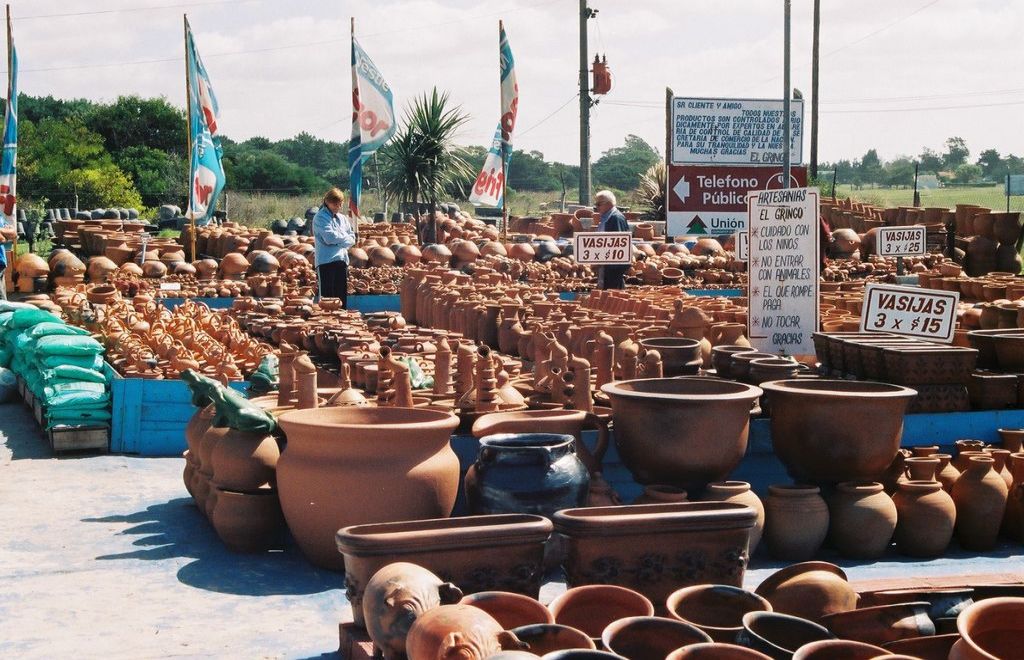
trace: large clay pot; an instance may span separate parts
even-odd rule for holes
[[[976,602],[957,616],[957,629],[962,639],[954,645],[948,657],[952,660],[988,660],[1018,658],[1021,654],[1021,643],[1024,638],[1024,598],[1008,597],[997,597]]]
[[[407,660],[483,660],[505,649],[521,649],[522,645],[513,634],[502,630],[501,625],[484,611],[469,605],[441,605],[420,615],[410,629],[406,641]]]
[[[757,511],[757,520],[751,532],[749,555],[753,556],[762,536],[765,519],[765,509],[759,497],[753,492],[749,483],[741,481],[724,481],[710,483],[705,494],[705,499],[709,501],[720,501],[746,505]]]
[[[597,649],[593,639],[582,631],[565,625],[555,624],[535,624],[517,627],[511,630],[519,640],[529,645],[531,652],[542,655],[556,651],[572,649]]]
[[[683,377],[673,378],[631,380],[608,383],[601,388],[611,399],[615,429],[615,441],[622,460],[640,484],[661,483],[675,485],[693,493],[702,492],[707,483],[724,479],[738,465],[746,450],[749,430],[749,414],[752,404],[763,393],[759,388],[712,378]]]
[[[918,601],[860,608],[840,613],[831,614],[821,618],[820,622],[841,638],[872,644],[882,644],[903,639],[934,635],[936,631],[934,623],[928,615],[930,604],[924,601]]]
[[[1007,501],[1008,490],[1002,477],[992,469],[994,465],[994,459],[984,455],[972,455],[967,468],[960,476],[953,488],[952,497],[956,506],[955,536],[962,547],[968,550],[979,551],[987,551],[995,547]]]
[[[789,659],[799,647],[811,642],[836,638],[828,629],[816,623],[802,618],[770,611],[752,611],[742,616],[742,629],[737,638],[739,644],[760,651],[775,659]]]
[[[458,417],[445,412],[407,408],[344,407],[296,410],[283,413],[277,420],[287,437],[287,447],[277,464],[277,476],[282,505],[289,527],[302,551],[316,565],[337,570],[343,570],[343,561],[335,546],[335,533],[339,528],[359,524],[444,517],[450,515],[457,494],[459,475],[459,462],[449,443],[451,433],[458,424]]]
[[[856,607],[857,601],[857,594],[848,581],[845,572],[836,565],[825,562],[814,561],[795,564],[777,571],[764,580],[754,591],[769,600],[772,604],[774,611],[816,621],[826,614],[847,611]]]
[[[734,643],[742,629],[742,621],[745,614],[759,611],[770,612],[772,608],[770,603],[759,595],[738,587],[722,585],[697,585],[676,590],[667,599],[666,608],[670,617],[696,626],[705,632],[716,642]]]
[[[459,603],[473,606],[483,610],[492,616],[501,624],[502,628],[507,630],[519,627],[540,624],[554,624],[554,618],[549,609],[543,605],[537,600],[528,596],[510,592],[494,591],[488,591],[465,595]]]
[[[282,547],[285,527],[277,492],[268,488],[258,489],[252,492],[244,493],[213,487],[211,494],[215,493],[216,503],[210,517],[218,536],[227,547],[234,552],[251,553],[263,552],[269,549]]]
[[[696,375],[703,363],[700,340],[672,337],[659,337],[639,340],[641,347],[646,350],[656,350],[662,357],[663,370],[664,376],[668,377],[684,375]]]
[[[276,438],[269,434],[256,432],[248,432],[231,429],[218,441],[211,454],[213,484],[223,489],[245,492],[254,491],[265,485],[275,485],[275,471],[280,455],[280,450]]]
[[[834,483],[842,481],[875,480],[889,467],[899,447],[903,428],[903,417],[910,402],[918,394],[914,389],[885,383],[835,380],[796,380],[769,381],[763,385],[772,406],[771,429],[774,451],[795,480],[816,483]]]
[[[575,452],[575,439],[569,435],[534,433],[489,435],[480,440],[480,450],[477,459],[465,476],[465,490],[471,514],[526,513],[550,516],[556,511],[585,505],[590,481],[589,472]]]
[[[799,648],[793,655],[793,660],[869,660],[887,655],[887,651],[879,646],[851,640],[839,639],[832,640],[822,640],[809,643]]]
[[[1019,542],[1024,540],[1024,453],[1015,453],[1010,455],[1009,468],[1013,478],[1013,482],[1008,494],[1007,504],[1004,514],[1002,528],[1003,534],[1009,538]]]
[[[576,453],[591,472],[599,472],[608,442],[607,424],[598,424],[598,436],[597,443],[593,452],[582,442],[581,431],[590,423],[599,421],[592,415],[580,410],[563,410],[532,410],[490,413],[481,416],[473,423],[472,432],[475,437],[481,438],[488,435],[503,433],[547,433],[572,435],[576,440]]]
[[[897,493],[892,497],[897,511],[897,523],[895,531],[896,548],[899,553],[915,557],[934,557],[941,556],[948,546],[953,534],[956,512],[953,500],[938,481],[911,481],[899,482]]]
[[[750,648],[736,645],[714,642],[693,644],[680,648],[666,656],[666,660],[771,660],[771,656],[766,655]]]
[[[818,487],[805,485],[771,485],[765,503],[765,525],[764,538],[769,551],[774,557],[791,561],[803,561],[814,557],[827,535],[829,526],[829,511]]]
[[[650,616],[624,618],[614,621],[607,626],[601,634],[601,641],[608,650],[630,660],[663,660],[674,650],[697,643],[709,643],[713,641],[706,633],[691,624],[681,621]]]
[[[838,484],[835,493],[829,500],[830,539],[842,555],[855,558],[870,559],[881,557],[888,550],[897,522],[897,512],[895,504],[884,491],[881,482],[845,482]]]
[[[614,621],[629,617],[654,616],[654,606],[646,597],[628,588],[612,585],[587,585],[569,588],[550,602],[549,607],[557,624],[568,626],[581,631],[592,638],[599,638],[606,627]]]

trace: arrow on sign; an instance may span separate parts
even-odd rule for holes
[[[683,175],[677,182],[673,188],[673,190],[683,204],[690,194],[690,184]]]

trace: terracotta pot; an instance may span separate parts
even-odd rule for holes
[[[940,465],[935,478],[941,483],[943,488],[947,493],[951,492],[956,480],[959,479],[960,471],[952,465],[952,457],[948,454],[941,453],[933,455],[940,460]]]
[[[770,660],[770,657],[752,649],[731,644],[716,643],[702,643],[689,645],[672,652],[665,659],[667,660]]]
[[[680,621],[651,616],[637,616],[619,619],[610,623],[601,634],[601,641],[608,650],[631,660],[663,660],[676,649],[698,643],[709,643],[713,641],[707,634],[691,624]]]
[[[616,654],[605,651],[584,649],[566,649],[568,650],[553,651],[542,656],[543,660],[627,660]]]
[[[760,499],[752,490],[750,484],[742,481],[722,481],[709,484],[704,498],[709,501],[719,501],[745,505],[754,509],[757,514],[757,519],[754,527],[751,531],[749,555],[753,556],[762,536],[765,519],[765,509]]]
[[[642,348],[648,351],[655,350],[661,355],[663,367],[664,376],[696,375],[703,363],[701,352],[700,340],[672,337],[645,338],[639,341]]]
[[[521,411],[491,413],[478,417],[473,424],[472,432],[475,437],[481,438],[488,435],[503,433],[525,433],[529,432],[573,435],[576,440],[576,449],[577,455],[591,472],[600,471],[600,467],[607,448],[608,440],[607,426],[598,424],[598,441],[592,453],[582,441],[581,434],[583,429],[594,422],[593,416],[581,410],[527,410]]]
[[[738,465],[746,450],[751,405],[763,393],[759,388],[710,378],[685,377],[619,381],[606,384],[600,389],[611,399],[615,429],[615,441],[622,461],[640,484],[660,483],[674,485],[694,493],[702,491],[708,482],[723,480]]]
[[[838,566],[825,562],[814,561],[795,564],[775,572],[761,583],[755,591],[772,603],[774,611],[816,621],[826,614],[848,611],[856,607],[858,595],[850,585],[844,572]]]
[[[897,512],[895,504],[884,491],[881,482],[844,482],[837,485],[836,492],[829,500],[829,538],[842,555],[849,557],[867,559],[881,557],[888,550],[897,522]]]
[[[956,506],[956,519],[954,533],[961,546],[967,550],[986,551],[995,547],[999,530],[1006,507],[1008,492],[1005,482],[1001,476],[993,470],[994,459],[988,456],[976,455],[970,457],[968,467],[960,476],[953,488],[952,497]]]
[[[923,587],[918,589],[912,588],[876,591],[862,593],[859,603],[860,607],[869,607],[877,605],[924,601],[929,603],[929,617],[937,623],[942,620],[954,620],[959,614],[973,603],[974,588],[951,588],[947,589]]]
[[[1008,493],[1007,504],[1003,517],[1002,532],[1006,537],[1019,542],[1024,540],[1024,453],[1016,453],[1010,455],[1010,470],[1013,477],[1013,483]]]
[[[568,557],[563,565],[569,586],[588,584],[614,584],[636,589],[656,602],[662,602],[675,589],[696,584],[711,583],[741,586],[748,557],[749,534],[756,520],[756,512],[743,505],[719,502],[684,502],[672,504],[634,505],[562,510],[554,515],[556,531],[568,537]]]
[[[732,355],[738,353],[757,352],[748,346],[738,345],[723,345],[715,346],[711,351],[711,360],[718,376],[725,378],[736,378],[739,376],[733,373],[732,368]]]
[[[439,411],[405,408],[338,407],[297,410],[284,413],[277,419],[289,442],[277,465],[278,482],[283,510],[296,542],[313,564],[336,570],[343,569],[343,562],[335,546],[334,537],[338,528],[359,524],[432,518],[450,515],[458,489],[459,465],[449,443],[451,433],[459,423],[456,416]],[[393,484],[394,475],[403,475],[400,485]],[[347,483],[347,488],[338,490],[337,483]]]
[[[934,635],[936,631],[934,623],[928,615],[930,604],[923,601],[860,608],[822,617],[820,622],[841,638],[872,644],[881,644],[902,639]]]
[[[1006,597],[996,597],[974,603],[957,617],[957,629],[962,639],[956,643],[950,653],[951,660],[990,660],[1020,657],[1021,641],[1024,637],[1024,598]]]
[[[503,629],[509,629],[537,624],[554,624],[554,618],[550,610],[534,598],[511,592],[491,591],[485,591],[464,596],[459,603],[474,606],[488,613],[500,623]]]
[[[592,638],[582,631],[569,626],[551,623],[553,624],[536,624],[517,627],[511,630],[519,640],[529,645],[531,652],[541,655],[563,650],[576,649],[583,649],[594,650],[596,646]]]
[[[695,625],[709,635],[715,642],[735,643],[742,628],[742,619],[746,613],[760,611],[769,612],[773,609],[768,601],[755,593],[733,586],[707,584],[688,587],[673,592],[665,602],[669,617]]]
[[[913,389],[884,383],[832,380],[798,380],[775,381],[763,384],[772,405],[771,431],[774,451],[795,480],[816,483],[831,483],[856,480],[875,480],[887,469],[898,450],[903,428],[903,416],[909,403],[918,393]]]
[[[425,612],[441,605],[457,604],[463,593],[452,584],[445,582],[428,570],[417,565],[405,562],[396,562],[382,567],[370,578],[363,596],[361,610],[367,631],[375,646],[387,660],[398,660],[406,657],[406,638],[415,620]]]
[[[834,640],[824,640],[812,642],[801,647],[793,655],[793,660],[871,660],[879,656],[885,656],[888,652],[881,647],[856,641],[841,639]]]
[[[914,638],[890,642],[883,645],[886,650],[894,654],[900,654],[924,660],[945,660],[950,657],[951,648],[960,638],[960,634],[941,634],[936,636]]]
[[[1016,453],[1022,451],[1022,443],[1024,443],[1024,429],[1018,428],[1001,428],[997,430],[1000,436],[1002,443],[1002,448],[1011,451],[1011,453]]]
[[[909,556],[922,557],[935,557],[944,553],[952,537],[956,512],[953,500],[942,488],[941,483],[936,481],[903,481],[898,486],[898,490],[893,499],[897,512],[897,523],[895,531],[896,551]]]
[[[669,485],[653,484],[644,487],[643,492],[633,502],[634,505],[652,504],[661,504],[687,501],[688,494],[685,490]]]
[[[463,660],[483,660],[503,650],[522,649],[522,645],[513,634],[502,630],[500,624],[484,611],[468,605],[443,605],[429,610],[418,616],[409,631],[406,641],[406,649],[409,660],[445,660],[458,657]]]
[[[766,654],[775,659],[789,659],[797,649],[811,642],[836,638],[827,628],[808,620],[794,616],[768,611],[752,611],[742,616],[742,629],[738,635],[738,643]]]
[[[539,516],[511,514],[362,525],[343,528],[337,532],[337,547],[344,557],[346,596],[353,608],[353,616],[357,624],[362,625],[362,593],[370,577],[383,566],[396,561],[405,561],[419,565],[450,580],[467,593],[498,590],[511,591],[536,598],[540,589],[544,548],[552,529],[552,521]]]
[[[572,627],[593,638],[600,638],[606,627],[617,620],[633,617],[649,617],[654,615],[654,607],[651,601],[641,594],[622,586],[594,584],[569,588],[553,600],[548,606],[557,624]]]
[[[273,486],[276,482],[275,469],[280,456],[280,451],[277,440],[271,434],[246,432],[231,429],[218,441],[211,454],[213,484],[223,489],[246,492],[254,491],[265,485]]]
[[[804,561],[814,556],[827,536],[829,525],[829,511],[818,487],[805,485],[771,485],[765,503],[765,523],[764,538],[769,551],[774,557],[791,561]]]
[[[243,493],[219,488],[215,488],[216,505],[212,512],[211,521],[218,536],[227,547],[234,552],[256,553],[283,546],[285,523],[276,491],[268,488],[259,489],[254,492]]]

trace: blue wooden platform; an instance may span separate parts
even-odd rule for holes
[[[398,295],[352,295],[348,297],[349,308],[366,313],[385,311],[400,311],[400,301]],[[231,307],[234,300],[232,297],[212,298],[197,297],[190,299],[195,302],[204,304],[213,309],[226,309]],[[186,298],[162,298],[161,301],[165,307],[172,310],[185,302]]]

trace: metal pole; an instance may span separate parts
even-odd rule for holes
[[[665,226],[666,241],[671,242],[675,237],[669,232],[668,217],[669,202],[671,193],[669,187],[669,174],[671,159],[672,147],[674,143],[674,134],[672,122],[673,100],[674,94],[672,88],[666,87],[665,91],[666,131],[665,150],[664,163],[665,167],[666,187],[663,192],[665,196],[663,205]]]
[[[502,185],[501,202],[501,236],[502,242],[507,242],[507,232],[509,220],[507,192],[507,176],[504,131],[503,125],[501,131],[500,153]],[[501,37],[503,30],[503,21],[499,19],[499,33],[498,37],[499,51],[501,47]],[[499,55],[499,99],[501,96],[501,58]],[[499,111],[503,113],[506,109],[500,106]]]
[[[915,208],[920,206],[920,194],[918,189],[918,185],[919,163],[915,162],[914,182],[913,197],[913,205]]]
[[[1010,176],[1009,171],[1006,176],[1006,184],[1005,188],[1006,192],[1006,212],[1009,213],[1010,211]]]
[[[16,99],[11,98],[12,86],[14,73],[13,68],[12,37],[11,20],[11,12],[10,5],[6,4],[6,11],[7,44],[8,70],[8,89],[7,100],[8,104],[16,103]],[[15,204],[12,213],[12,226],[15,230],[10,265],[12,269],[17,266],[18,259],[17,250],[18,245],[17,230],[17,205]]]
[[[838,168],[834,167],[833,173],[832,184],[832,200],[835,204],[837,197],[837,188],[836,190],[837,182],[837,176]]]
[[[816,180],[818,176],[818,107],[819,99],[818,95],[819,83],[819,47],[820,25],[820,0],[814,0],[813,7],[812,61],[811,117],[810,158],[810,176]]]
[[[790,78],[791,0],[784,0],[784,62],[783,131],[784,135],[783,144],[783,158],[782,187],[786,189],[790,188],[790,173],[791,167],[790,156],[791,126],[790,111],[791,83]]]
[[[580,0],[580,65],[579,84],[580,106],[580,165],[579,204],[590,206],[591,177],[590,162],[590,102],[588,72],[589,63],[588,52],[588,26],[587,22],[590,17],[590,10],[587,5],[587,0]]]

